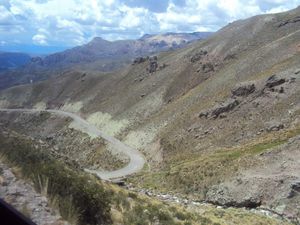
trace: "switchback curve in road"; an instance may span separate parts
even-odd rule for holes
[[[19,108],[21,109],[0,109],[0,112],[25,112],[30,113],[47,112],[58,115],[64,117],[68,117],[72,118],[74,123],[76,123],[76,128],[85,133],[88,133],[104,139],[115,147],[116,151],[124,154],[129,157],[130,162],[124,167],[120,169],[112,171],[106,171],[90,170],[86,169],[87,172],[92,173],[104,180],[116,180],[138,172],[142,169],[145,163],[145,159],[143,155],[137,150],[127,145],[114,137],[108,135],[104,133],[96,127],[94,125],[90,124],[85,120],[79,116],[73,113],[59,110],[50,109],[46,110],[32,109],[25,109]]]

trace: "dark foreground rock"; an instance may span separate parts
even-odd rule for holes
[[[11,170],[11,169],[1,162],[0,163],[0,172],[1,170],[0,179],[0,197],[10,204],[26,216],[30,218],[34,222],[39,225],[69,225],[65,220],[64,222],[58,212],[50,207],[49,204],[48,199],[44,196],[36,192],[32,185],[16,177]]]

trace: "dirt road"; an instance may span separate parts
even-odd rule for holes
[[[59,110],[49,110],[27,109],[0,109],[0,111],[5,112],[23,112],[30,113],[47,112],[55,114],[60,116],[72,118],[74,122],[77,125],[76,128],[85,133],[93,134],[94,135],[100,137],[104,139],[115,147],[115,150],[128,156],[130,160],[129,164],[123,168],[113,171],[108,171],[86,170],[86,171],[94,174],[104,180],[113,180],[125,177],[140,171],[143,167],[145,163],[144,157],[138,150],[134,149],[115,138],[111,136],[104,134],[103,132],[93,125],[88,123],[88,122],[76,114]]]

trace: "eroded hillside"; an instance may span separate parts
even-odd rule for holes
[[[139,58],[129,67],[120,72],[105,74],[92,72],[68,71],[55,78],[32,85],[19,86],[1,92],[0,101],[1,108],[54,108],[77,113],[107,133],[117,137],[129,145],[143,152],[150,166],[130,180],[134,185],[153,190],[173,191],[201,200],[206,200],[220,205],[242,207],[267,207],[297,222],[299,218],[300,157],[299,153],[300,117],[300,24],[299,20],[300,8],[294,10],[279,14],[258,16],[230,24],[208,39],[179,50],[162,53],[156,57]]]

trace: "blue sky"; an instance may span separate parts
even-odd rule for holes
[[[281,12],[294,8],[300,5],[300,0],[187,0],[69,0],[0,0],[0,50],[48,52],[55,51],[86,43],[96,36],[100,36],[109,40],[137,38],[147,33],[180,32],[209,31],[215,31],[232,21],[249,17],[257,14]]]

